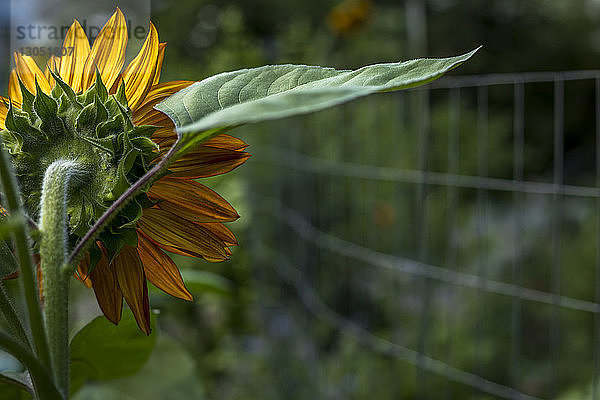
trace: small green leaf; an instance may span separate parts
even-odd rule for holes
[[[9,275],[14,272],[18,269],[18,265],[16,260],[7,242],[2,240],[0,243],[0,279],[4,278],[4,277]]]
[[[77,333],[71,342],[71,370],[72,394],[86,381],[96,381],[112,379],[131,375],[137,372],[147,361],[154,347],[156,335],[147,336],[140,332],[131,312],[124,312],[119,325],[115,326],[102,316],[96,318]],[[155,315],[151,314],[151,325],[154,330]]]
[[[292,65],[267,66],[220,74],[195,83],[158,104],[155,108],[169,116],[177,128],[184,145],[208,139],[225,128],[314,112],[373,93],[411,88],[431,82],[471,58],[478,49],[461,56],[439,59],[420,59],[403,62],[372,65],[355,70],[338,70],[314,66]]]
[[[0,383],[7,384],[16,387],[26,392],[30,395],[34,395],[33,386],[29,374],[25,372],[2,371],[0,374]],[[15,398],[27,398],[24,396],[20,397]],[[25,393],[19,393],[21,394],[25,395]],[[1,395],[0,399],[2,399]]]

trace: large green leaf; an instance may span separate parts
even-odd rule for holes
[[[85,381],[95,381],[112,379],[134,374],[145,364],[153,350],[156,338],[155,334],[147,336],[140,332],[134,318],[130,312],[124,312],[120,324],[115,326],[102,316],[93,320],[76,334],[71,343],[71,380],[72,392],[76,391]],[[151,322],[153,328],[155,318],[152,314]]]
[[[411,88],[433,81],[470,58],[478,49],[466,54],[450,58],[409,60],[405,62],[371,65],[355,70],[338,70],[315,66],[293,65],[276,65],[242,70],[220,74],[195,83],[158,104],[155,108],[165,113],[173,120],[183,141],[184,145],[203,140],[223,130],[244,124],[276,119],[313,112],[352,100],[373,93]]]
[[[122,400],[126,399],[139,400],[170,400],[189,399],[200,400],[205,398],[204,390],[199,380],[195,361],[187,351],[174,340],[164,335],[158,335],[156,346],[148,362],[133,376],[97,383],[85,385],[73,398],[73,400]]]

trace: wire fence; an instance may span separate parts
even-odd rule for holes
[[[255,213],[250,233],[254,245],[256,281],[265,297],[260,302],[267,337],[279,356],[287,354],[286,363],[302,365],[275,372],[282,391],[300,385],[298,398],[483,399],[600,399],[600,71],[551,72],[443,78],[426,89],[383,95],[333,110],[260,128],[279,131],[255,147],[249,174],[250,197]],[[312,378],[300,384],[298,368]]]

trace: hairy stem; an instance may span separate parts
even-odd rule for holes
[[[38,288],[31,256],[28,238],[27,224],[23,223],[16,226],[12,233],[15,246],[15,251],[18,258],[22,280],[22,287],[25,298],[36,353],[45,366],[50,366],[50,357],[48,348],[47,339],[38,296]],[[8,154],[5,150],[0,149],[0,178],[5,198],[7,208],[11,215],[16,217],[25,215],[23,211],[17,182],[12,169]]]
[[[68,312],[69,308],[68,299],[70,277],[63,268],[67,257],[67,194],[70,180],[87,173],[78,163],[70,160],[59,160],[54,162],[47,168],[43,181],[39,225],[41,233],[40,254],[44,284],[45,302],[44,312],[48,334],[52,368],[55,379],[63,395],[67,396],[69,389],[69,375]]]
[[[21,344],[29,349],[32,349],[30,342],[25,329],[17,312],[13,305],[11,300],[1,279],[0,280],[0,310],[4,316],[10,330],[13,335]]]

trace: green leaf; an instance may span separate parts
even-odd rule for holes
[[[95,381],[113,379],[134,374],[146,363],[154,347],[156,335],[147,336],[140,332],[131,312],[124,312],[120,323],[117,327],[102,316],[96,318],[78,332],[71,342],[71,378],[72,394],[86,381]],[[151,322],[152,330],[154,327],[155,315],[152,313]]]
[[[18,269],[18,265],[16,260],[7,242],[2,240],[0,243],[0,279],[1,279],[14,272]]]
[[[137,373],[131,377],[123,378],[100,384],[87,385],[74,396],[72,400],[108,400],[139,399],[150,400],[189,399],[200,400],[205,398],[203,387],[199,383],[197,367],[194,360],[186,350],[174,340],[166,336],[159,335],[155,349],[147,364]]]
[[[24,372],[2,371],[0,374],[0,383],[9,385],[17,387],[22,390],[32,395],[34,394],[33,389],[33,385],[30,377],[28,373]],[[21,398],[20,396],[15,398]]]
[[[225,128],[314,112],[373,93],[411,88],[431,82],[469,59],[479,49],[460,56],[438,59],[420,59],[403,62],[371,65],[353,71],[301,65],[278,65],[242,70],[220,74],[195,83],[161,102],[155,108],[166,114],[172,119],[185,146],[207,139]],[[208,131],[212,133],[201,134]]]

